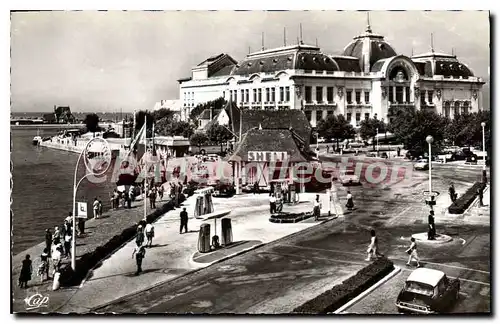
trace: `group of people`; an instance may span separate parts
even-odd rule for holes
[[[131,208],[131,203],[134,201],[136,196],[135,192],[135,188],[134,186],[130,186],[128,190],[120,191],[117,190],[119,189],[114,189],[113,193],[110,199],[111,201],[112,209],[117,209],[121,206],[125,208]]]
[[[156,207],[156,201],[158,197],[160,201],[161,199],[162,201],[164,193],[164,189],[163,185],[156,185],[151,188],[148,189],[147,197],[149,198],[150,203],[150,207],[151,209],[155,209]]]
[[[367,251],[367,256],[366,261],[371,261],[372,257],[374,258],[383,257],[384,255],[379,252],[378,241],[375,230],[372,229],[370,232],[371,237],[369,245]],[[405,251],[409,256],[406,265],[411,266],[411,261],[416,261],[417,267],[420,267],[420,259],[418,255],[417,248],[417,244],[415,238],[411,237],[410,241],[410,245]]]

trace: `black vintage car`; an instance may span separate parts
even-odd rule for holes
[[[459,298],[460,282],[458,279],[450,279],[442,272],[437,270],[425,268],[420,268],[413,271],[407,279],[404,287],[399,294],[397,298],[396,305],[400,313],[417,313],[424,314],[443,313],[449,310]]]
[[[229,183],[218,181],[217,182],[213,187],[214,187],[214,192],[213,196],[216,197],[231,197],[235,195],[236,191],[234,185]]]

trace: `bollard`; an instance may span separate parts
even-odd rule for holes
[[[53,284],[52,289],[54,291],[59,289],[60,287],[60,272],[55,272],[53,280]]]
[[[222,218],[221,220],[222,234],[222,240],[221,244],[224,246],[230,245],[233,241],[232,229],[231,220],[230,218]]]

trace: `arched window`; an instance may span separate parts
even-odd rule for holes
[[[450,116],[450,110],[451,106],[449,101],[445,101],[444,106],[444,111],[445,117],[449,118]]]
[[[464,114],[468,114],[469,108],[469,103],[470,102],[466,101],[463,103],[462,112]]]
[[[458,101],[457,100],[454,104],[454,115],[459,115],[460,113],[460,102]]]

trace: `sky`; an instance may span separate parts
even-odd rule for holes
[[[264,47],[269,48],[282,46],[284,41],[283,31],[285,27],[287,44],[296,43],[299,32],[299,22],[303,25],[303,42],[310,44],[318,43],[324,53],[339,54],[352,38],[364,32],[367,22],[367,13],[355,11],[100,11],[43,11],[39,12],[11,12],[11,112],[51,112],[54,105],[70,106],[72,111],[97,112],[131,112],[135,109],[152,109],[156,101],[179,98],[177,79],[190,76],[192,67],[213,55],[227,53],[237,60],[242,60],[248,52],[260,50],[264,32]],[[451,53],[453,48],[459,60],[469,66],[476,76],[489,80],[490,51],[490,36],[489,15],[488,11],[371,11],[370,21],[373,32],[384,36],[399,54],[423,53],[430,51],[430,34],[434,33],[434,48],[436,52]],[[490,96],[486,93],[483,101],[488,101]]]

